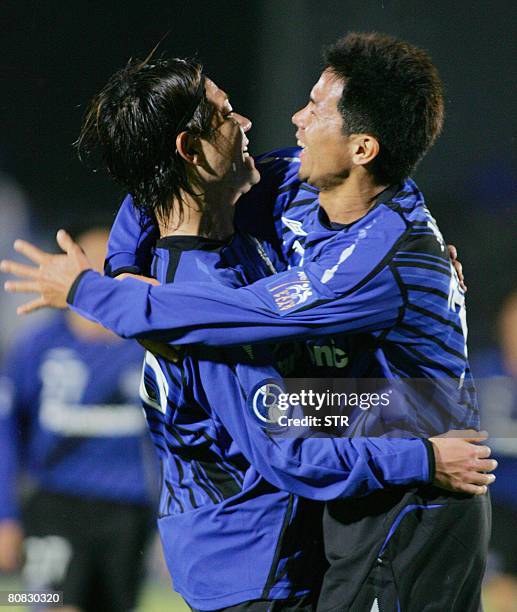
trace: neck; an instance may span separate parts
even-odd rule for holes
[[[387,185],[381,185],[373,182],[369,175],[365,173],[359,173],[355,174],[352,172],[344,181],[327,189],[321,189],[319,196],[320,206],[324,209],[330,221],[335,223],[346,224],[352,223],[365,215],[373,206],[378,195],[387,188]]]
[[[199,196],[183,193],[182,198],[183,217],[179,217],[180,204],[179,200],[175,199],[171,208],[171,213],[168,218],[158,221],[161,237],[179,235],[199,236],[215,240],[225,240],[234,233],[234,203],[228,197],[218,193],[214,190],[208,191]]]

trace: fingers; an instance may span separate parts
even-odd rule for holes
[[[467,287],[465,283],[462,264],[458,261],[454,261],[453,263],[458,279],[461,289],[465,292],[467,291]]]
[[[480,485],[469,484],[465,485],[462,485],[454,488],[453,490],[459,492],[477,496],[481,495],[485,495],[487,493],[488,489],[486,485]]]
[[[4,288],[7,292],[12,293],[39,293],[41,288],[39,282],[35,281],[6,281],[4,284]]]
[[[476,461],[476,465],[475,467],[477,471],[482,472],[486,472],[486,473],[494,471],[498,467],[498,462],[494,459],[480,459]]]
[[[122,273],[115,277],[117,280],[122,281],[129,278],[132,278],[148,284],[156,286],[160,285],[160,283],[156,278],[148,277],[131,273]]]
[[[64,229],[59,229],[56,235],[56,239],[58,244],[62,250],[69,254],[78,248],[80,248],[78,244],[74,242],[68,233]]]
[[[467,474],[460,480],[454,480],[451,485],[451,490],[472,495],[482,495],[486,494],[489,486],[496,480],[496,476],[493,474],[484,472],[490,472],[496,469],[498,461],[485,459],[486,460],[478,460],[475,465],[475,471],[472,471]]]
[[[454,430],[451,432],[451,437],[458,437],[463,439],[468,442],[480,442],[488,439],[489,435],[487,431],[478,431],[472,429],[468,430]]]
[[[454,264],[453,264],[457,274],[460,281],[461,283],[464,279],[463,270],[462,264],[458,261],[455,261]]]
[[[480,442],[486,440],[489,436],[487,431],[477,431],[473,429],[466,430],[451,430],[439,436],[435,436],[438,438],[444,437],[451,438],[460,438],[465,440],[469,442]]]
[[[480,432],[475,435],[463,436],[461,436],[465,441],[471,443],[477,443],[485,441],[488,437],[488,433],[486,432]]]
[[[14,250],[22,254],[32,261],[40,265],[43,264],[49,255],[43,251],[32,244],[23,240],[18,239],[14,243]]]
[[[447,245],[450,257],[453,262],[457,259],[457,250],[455,246],[450,244],[448,245]]]
[[[458,256],[456,247],[453,245],[447,245],[450,258],[453,264],[456,271],[461,288],[466,292],[467,288],[464,277],[462,264],[457,260],[457,256]]]
[[[38,268],[36,268],[10,260],[3,260],[0,264],[0,270],[4,272],[27,278],[38,278],[40,272]]]
[[[468,479],[468,483],[471,484],[488,486],[494,482],[495,482],[496,478],[495,474],[486,474],[478,472],[472,472]]]
[[[491,456],[491,449],[489,446],[483,445],[476,446],[476,454],[479,460],[480,459],[485,459]]]
[[[18,307],[16,311],[18,315],[25,315],[31,313],[47,306],[47,302],[45,298],[41,297]]]

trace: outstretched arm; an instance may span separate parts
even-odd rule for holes
[[[390,328],[399,317],[403,297],[388,268],[382,266],[384,252],[380,252],[375,240],[363,240],[351,254],[339,247],[329,250],[318,261],[261,280],[246,287],[235,289],[215,283],[182,283],[181,287],[170,285],[152,287],[130,278],[120,283],[88,269],[90,264],[79,248],[62,229],[58,234],[58,242],[67,255],[50,255],[23,241],[16,241],[15,248],[37,264],[37,268],[7,261],[2,263],[2,270],[19,275],[28,280],[6,282],[5,286],[8,291],[40,293],[40,297],[17,309],[22,314],[47,306],[65,308],[68,301],[78,313],[107,327],[122,337],[145,338],[178,344],[226,345],[320,336],[335,333],[355,333]]]
[[[68,301],[78,313],[107,327],[122,337],[145,338],[188,344],[225,345],[317,336],[341,332],[352,333],[389,327],[398,319],[401,302],[400,292],[387,270],[380,266],[378,272],[357,291],[353,284],[364,276],[364,266],[370,267],[383,256],[372,242],[363,244],[361,257],[350,256],[348,265],[336,273],[336,261],[341,262],[344,254],[331,251],[318,261],[266,278],[246,287],[235,289],[216,283],[184,283],[179,287],[172,285],[152,286],[132,279],[119,282],[90,270],[88,261],[79,246],[61,229],[56,239],[67,255],[50,255],[23,241],[16,241],[15,248],[38,265],[34,267],[10,261],[2,261],[2,270],[23,277],[23,281],[6,281],[5,287],[7,291],[39,293],[39,297],[18,309],[23,314],[47,306],[64,309]],[[345,278],[350,290],[342,285]]]

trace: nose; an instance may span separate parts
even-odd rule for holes
[[[303,120],[306,108],[307,107],[303,107],[303,108],[299,110],[292,116],[291,120],[294,125],[299,128],[303,128],[304,126],[304,122]]]
[[[246,132],[250,130],[252,126],[252,123],[250,119],[246,117],[234,112],[233,114],[233,118],[237,121],[243,131]]]

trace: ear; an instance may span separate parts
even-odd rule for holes
[[[355,134],[352,139],[352,160],[355,165],[366,165],[375,159],[379,153],[380,149],[379,141],[373,136],[369,134]]]
[[[189,134],[184,130],[177,135],[176,140],[176,150],[179,155],[186,161],[191,164],[197,165],[198,161],[198,151],[196,145],[196,138]]]

